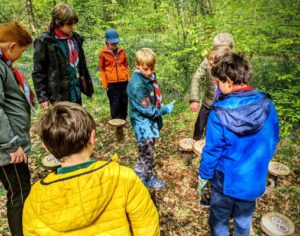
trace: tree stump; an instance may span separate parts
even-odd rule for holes
[[[108,121],[109,125],[112,125],[110,126],[115,127],[116,131],[116,139],[118,143],[119,141],[119,143],[124,141],[124,134],[123,127],[126,123],[126,120],[120,119],[112,119]]]
[[[290,174],[290,170],[289,167],[281,163],[273,161],[272,160],[269,164],[268,170],[270,175],[269,174],[269,179],[270,185],[273,189],[276,186],[278,178],[281,177],[283,177]]]
[[[195,141],[194,139],[188,138],[183,138],[185,139],[181,139],[178,143],[178,151],[180,151],[182,159],[186,162],[187,165],[191,165],[194,154],[193,153],[193,145]]]
[[[203,147],[205,146],[205,140],[201,139],[202,140],[198,140],[194,142],[193,147],[193,151],[196,156],[196,158],[193,158],[192,162],[192,166],[196,168],[200,167],[199,166],[201,156]]]
[[[291,235],[294,233],[295,229],[294,223],[287,217],[279,213],[274,212],[270,212],[263,215],[260,223],[262,228],[263,232],[270,236],[286,236]]]
[[[51,170],[55,170],[61,166],[61,163],[51,154],[49,154],[42,159],[42,164],[44,167],[45,168]]]

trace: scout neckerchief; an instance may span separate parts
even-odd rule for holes
[[[68,58],[70,66],[76,69],[79,62],[79,58],[78,53],[75,47],[74,42],[72,38],[72,35],[70,36],[67,35],[61,31],[57,28],[55,28],[54,31],[55,36],[58,40],[59,39],[67,40],[68,48]]]
[[[15,79],[19,86],[21,90],[25,96],[27,102],[34,112],[34,108],[35,102],[34,104],[35,96],[35,95],[29,85],[22,72],[17,69],[12,67],[12,63],[2,50],[1,48],[0,51],[0,59],[3,61],[12,69]]]
[[[162,102],[162,96],[159,88],[158,83],[156,79],[156,75],[153,73],[151,78],[150,80],[152,83],[154,87],[154,91],[156,98],[155,105],[156,107],[160,107],[160,106]]]

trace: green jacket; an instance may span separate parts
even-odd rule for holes
[[[30,108],[26,101],[24,96],[20,88],[15,79],[11,68],[6,65],[1,59],[0,62],[0,166],[6,165],[10,163],[10,158],[9,153],[15,152],[20,145],[28,156],[30,149],[30,138],[29,133],[31,120],[30,119]]]
[[[200,102],[199,98],[200,96],[200,82],[201,84],[203,89],[204,94],[202,100],[202,105],[208,108],[210,108],[214,101],[215,89],[216,89],[214,81],[207,67],[208,63],[207,58],[205,58],[195,73],[193,77],[191,82],[190,95],[190,102]]]

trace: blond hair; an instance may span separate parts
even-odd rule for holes
[[[58,3],[54,8],[51,14],[52,18],[51,23],[51,28],[53,28],[56,26],[60,27],[61,26],[66,25],[70,25],[78,23],[78,17],[73,7],[67,4],[63,3]]]
[[[154,52],[149,48],[143,48],[139,50],[138,50],[135,55],[136,65],[146,65],[152,68],[155,66],[156,62],[156,56]]]
[[[8,42],[13,42],[17,43],[20,47],[25,47],[31,44],[32,42],[32,38],[30,34],[24,26],[17,22],[10,22],[6,23],[0,24],[0,41],[1,43]]]
[[[233,48],[234,44],[233,36],[229,33],[220,33],[215,36],[213,41],[214,47],[225,46],[232,48]]]

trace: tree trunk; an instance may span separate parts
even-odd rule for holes
[[[26,7],[28,18],[29,23],[31,31],[34,32],[36,32],[35,21],[33,9],[32,0],[26,0]]]

